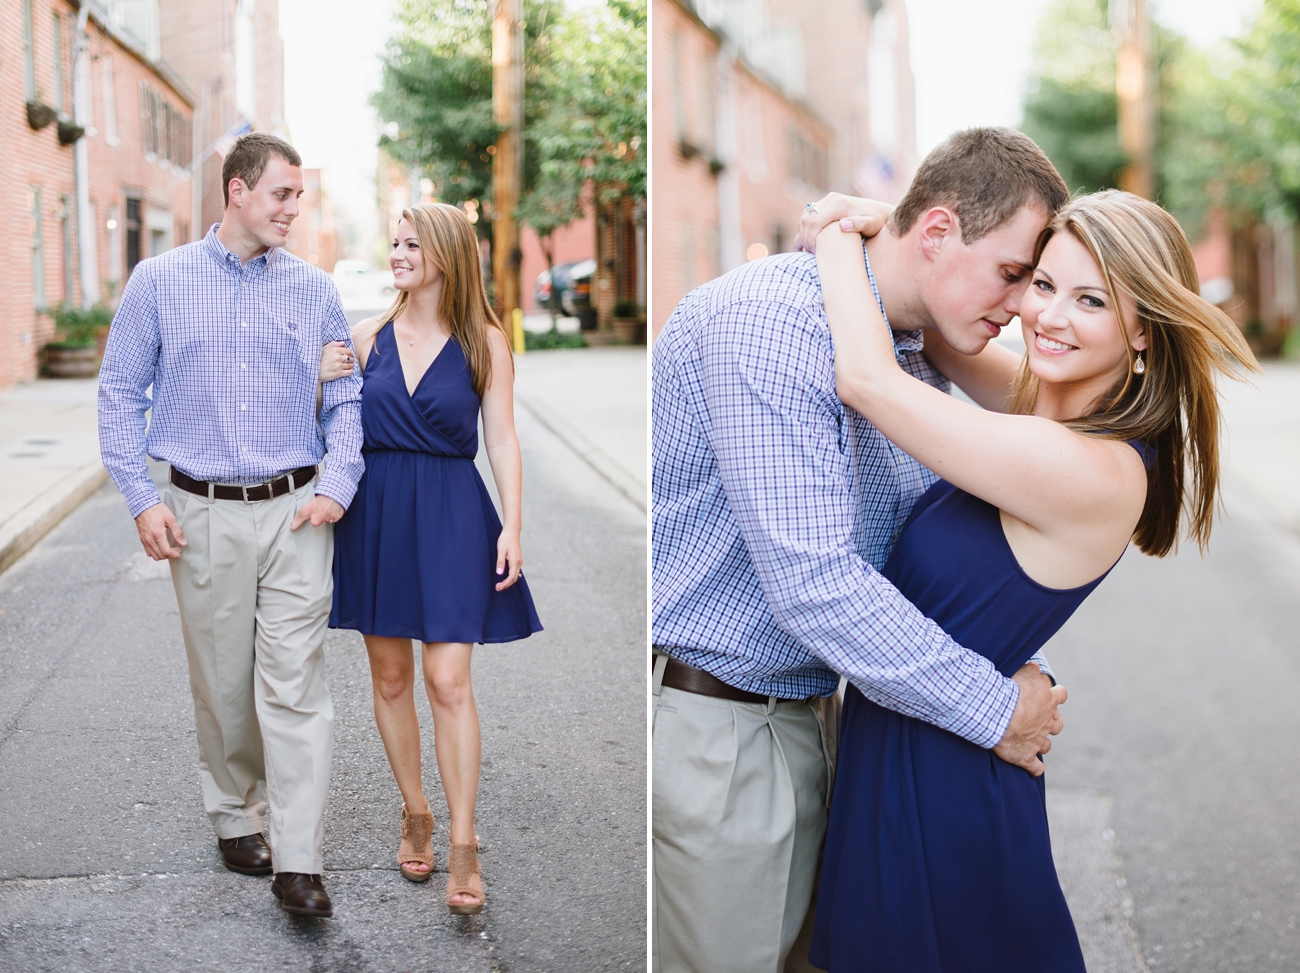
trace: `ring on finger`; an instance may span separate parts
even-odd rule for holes
[[[805,207],[805,212],[818,212],[818,208],[815,202],[808,202]]]

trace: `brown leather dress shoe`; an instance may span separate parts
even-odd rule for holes
[[[282,872],[276,874],[272,883],[272,891],[283,910],[295,915],[326,918],[333,916],[333,909],[328,895],[323,887],[321,875],[312,875],[300,873]]]
[[[272,873],[272,853],[264,837],[260,833],[229,839],[217,839],[224,866],[235,872],[247,875],[264,875]]]

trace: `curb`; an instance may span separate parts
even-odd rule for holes
[[[108,474],[100,461],[96,460],[77,469],[44,494],[28,504],[0,527],[0,574],[5,571],[63,519],[75,509],[109,479]]]
[[[553,411],[537,402],[516,394],[515,402],[523,407],[545,428],[559,439],[595,472],[643,513],[647,512],[647,487],[641,480],[626,469],[580,431]]]

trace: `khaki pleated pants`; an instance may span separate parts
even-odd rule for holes
[[[829,767],[818,707],[805,702],[771,700],[765,704],[734,702],[656,686],[652,735],[652,969],[657,973],[781,973],[807,915],[825,832]]]
[[[262,832],[270,801],[270,841],[275,872],[322,872],[323,822],[333,751],[333,708],[325,678],[324,643],[332,597],[333,525],[288,527],[296,512],[313,497],[315,479],[283,496],[257,503],[210,499],[169,486],[163,500],[175,515],[189,544],[180,558],[170,561],[188,660],[199,752],[204,807],[219,838],[231,838]]]

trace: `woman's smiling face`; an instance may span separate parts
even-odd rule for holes
[[[1059,232],[1053,235],[1044,249],[1020,308],[1023,335],[1028,351],[1030,369],[1041,382],[1051,386],[1085,385],[1100,395],[1130,368],[1130,359],[1116,311],[1101,270],[1085,246],[1069,232]],[[1120,293],[1121,309],[1134,351],[1146,349],[1146,337],[1137,319],[1136,306],[1128,296]]]
[[[394,277],[395,289],[411,292],[422,286],[438,283],[443,275],[440,267],[423,252],[415,229],[409,221],[404,218],[397,225],[390,255],[390,267]]]

